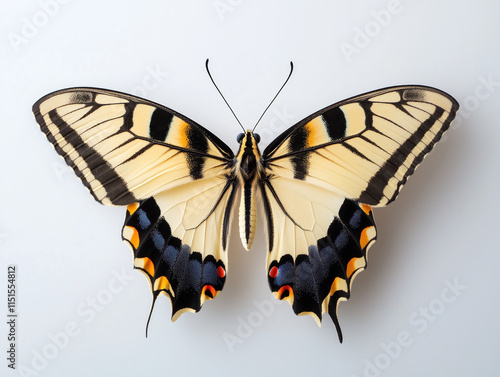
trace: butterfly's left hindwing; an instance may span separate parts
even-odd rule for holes
[[[140,203],[135,203],[127,207],[127,214],[123,230],[123,238],[133,250],[135,259],[134,266],[145,273],[150,280],[154,302],[160,293],[170,296],[172,304],[172,320],[174,321],[183,313],[188,311],[195,312],[199,311],[205,300],[215,298],[224,285],[227,269],[227,241],[229,234],[229,222],[235,193],[233,183],[217,178],[212,178],[195,182],[163,192]]]

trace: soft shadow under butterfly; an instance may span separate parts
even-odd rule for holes
[[[184,312],[197,312],[206,300],[215,298],[223,288],[226,279],[228,238],[235,201],[239,198],[239,220],[240,236],[245,249],[250,249],[255,236],[257,206],[261,207],[266,222],[268,251],[267,274],[270,288],[277,299],[288,301],[297,315],[310,314],[320,326],[323,312],[330,315],[342,340],[337,314],[338,303],[349,298],[353,278],[366,267],[368,250],[376,240],[376,230],[371,208],[384,206],[393,201],[408,178],[450,125],[458,109],[458,103],[444,92],[426,86],[397,86],[366,93],[329,106],[309,116],[282,133],[260,153],[258,146],[260,137],[250,129],[237,136],[240,148],[236,155],[217,136],[183,115],[161,105],[123,93],[93,88],[74,88],[57,91],[47,95],[34,104],[33,111],[42,131],[96,199],[102,204],[128,206],[122,236],[134,253],[134,266],[145,273],[151,284],[153,303],[161,293],[171,298],[173,322]]]

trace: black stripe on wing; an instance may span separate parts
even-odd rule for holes
[[[78,133],[71,127],[57,114],[56,110],[51,110],[48,115],[51,121],[58,129],[64,140],[74,148],[78,154],[85,162],[89,170],[91,170],[95,178],[103,186],[106,191],[106,197],[115,205],[127,205],[137,200],[129,190],[125,182],[95,149],[86,144]],[[36,118],[46,136],[53,145],[58,153],[63,156],[66,162],[74,171],[88,189],[96,201],[100,201],[95,195],[90,184],[77,165],[59,145],[60,141],[56,141],[52,134],[48,129],[41,115],[37,113]]]
[[[416,146],[420,144],[421,139],[442,116],[445,111],[440,108],[436,108],[433,114],[425,121],[421,124],[417,131],[406,140],[380,169],[370,180],[366,189],[359,197],[359,201],[370,205],[374,205],[380,202],[384,195],[385,184],[380,188],[380,182],[387,183],[389,179],[393,177],[398,170],[404,163],[408,155],[414,151]],[[406,171],[402,180],[398,181],[397,188],[391,198],[387,202],[393,201],[399,193],[400,189],[406,182],[409,177],[414,173],[415,169],[422,161],[427,154],[431,151],[433,147],[441,138],[443,134],[449,127],[452,119],[446,122],[430,143],[414,158],[411,165]]]

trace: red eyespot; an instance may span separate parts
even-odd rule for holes
[[[202,290],[202,294],[204,294],[207,298],[212,299],[216,296],[215,295],[216,292],[213,286],[209,285],[205,285]]]
[[[292,288],[288,285],[284,285],[286,286],[282,286],[278,291],[278,299],[280,300],[284,299],[288,297],[293,297],[293,292]]]
[[[279,267],[275,266],[273,267],[272,267],[269,273],[269,275],[271,278],[275,278],[278,274],[278,268]]]
[[[220,265],[217,269],[217,273],[220,278],[224,278],[225,276],[225,271],[223,267],[221,266]]]

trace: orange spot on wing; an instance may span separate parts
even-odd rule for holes
[[[270,271],[269,274],[269,275],[271,278],[275,278],[278,274],[278,268],[277,266],[273,266]]]
[[[125,226],[130,233],[131,231],[131,234],[129,238],[128,239],[129,241],[135,249],[137,249],[139,245],[140,241],[139,235],[137,229],[133,227],[129,226]],[[125,235],[128,236],[128,235],[129,234]]]
[[[225,271],[223,267],[221,266],[220,265],[217,269],[217,273],[220,278],[224,278],[225,276]]]
[[[136,201],[135,203],[133,203],[127,206],[127,210],[129,214],[130,215],[131,215],[138,209],[139,205]]]
[[[202,295],[206,296],[206,298],[211,299],[212,299],[216,296],[216,292],[215,288],[211,285],[205,285],[202,289]]]
[[[369,226],[371,227],[364,228],[362,232],[361,231],[360,241],[360,245],[363,250],[369,243],[372,240],[369,235],[369,232],[371,232],[373,228],[373,226]]]
[[[148,258],[146,257],[142,257],[144,258],[136,258],[134,263],[135,267],[142,269],[148,273],[153,278],[155,274],[155,270],[153,262]]]
[[[189,140],[187,135],[188,133],[188,129],[190,125],[178,117],[174,117],[171,124],[170,129],[169,135],[167,138],[167,142],[171,143],[184,148],[188,148],[189,144]],[[171,134],[175,139],[171,139]]]
[[[277,295],[279,300],[286,299],[290,297],[293,297],[293,292],[292,288],[288,285],[284,285],[278,290]]]
[[[360,204],[361,209],[368,215],[370,215],[371,211],[371,207],[365,204]]]
[[[308,133],[306,147],[307,147],[324,143],[328,141],[328,139],[325,139],[325,135],[324,124],[321,117],[317,117],[308,122],[304,127],[307,129]]]
[[[165,276],[161,276],[155,280],[154,287],[155,290],[168,290],[170,286],[170,282],[168,280]]]
[[[336,277],[333,282],[331,288],[330,292],[330,296],[333,296],[334,293],[340,290],[345,291],[343,292],[348,292],[347,285],[345,280],[339,277]]]
[[[350,278],[355,271],[365,266],[364,258],[358,258],[354,257],[349,261],[347,266],[346,271],[347,278]]]

